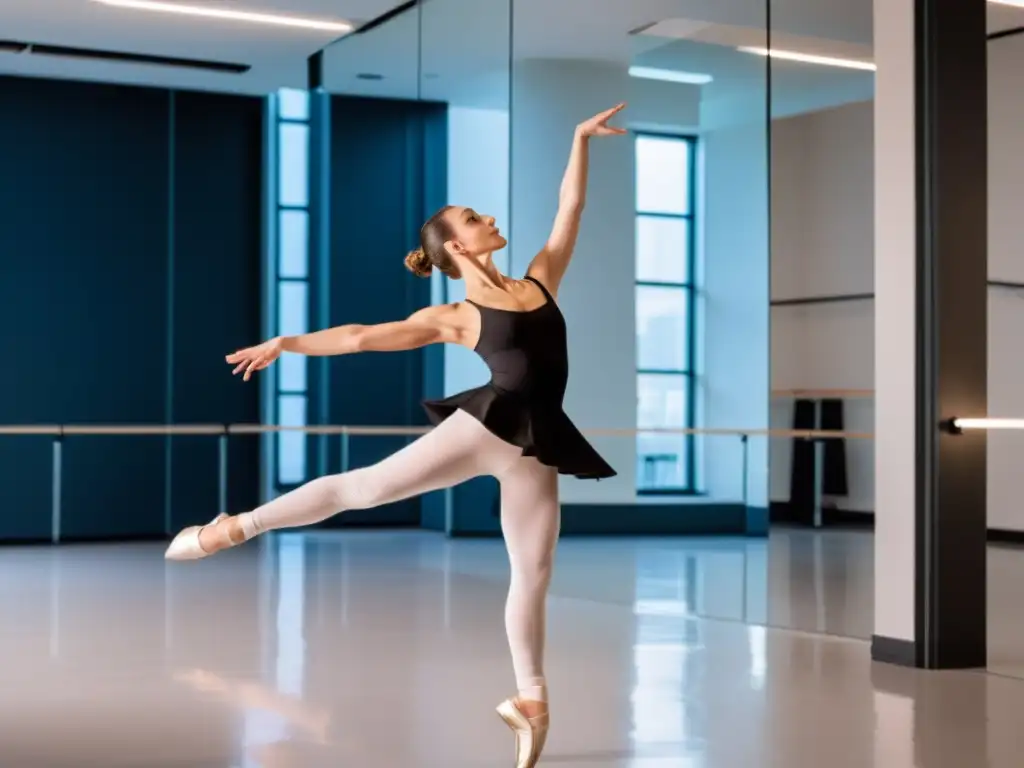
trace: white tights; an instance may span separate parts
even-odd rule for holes
[[[477,419],[459,410],[429,433],[375,465],[344,473],[318,478],[248,513],[239,516],[246,539],[270,530],[315,524],[346,510],[371,508],[454,485],[481,475],[494,475],[501,486],[501,522],[511,567],[511,578],[505,613],[506,628],[520,697],[545,702],[547,697],[543,666],[546,600],[560,524],[556,471],[523,454],[520,449],[491,434]]]

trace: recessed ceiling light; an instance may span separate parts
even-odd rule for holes
[[[781,60],[812,64],[869,71],[876,71],[876,66],[873,62],[823,56],[789,51],[751,47],[739,47],[739,51]]]
[[[631,66],[628,71],[629,75],[637,78],[698,85],[709,84],[713,79],[711,75],[681,71],[639,66]]]
[[[342,33],[351,32],[355,27],[349,22],[321,20],[285,15],[189,5],[151,0],[92,0],[105,5],[131,9],[228,20]]]

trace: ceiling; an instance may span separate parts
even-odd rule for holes
[[[171,14],[143,12],[104,5],[87,0],[0,0],[0,37],[11,40],[252,65],[250,72],[240,75],[147,66],[0,53],[0,73],[61,77],[259,94],[268,93],[282,86],[305,86],[308,57],[337,37],[337,33],[205,19]],[[207,0],[187,0],[191,4],[244,9],[343,20],[364,20],[376,17],[394,5],[392,0]]]
[[[509,61],[536,58],[599,60],[711,73],[720,85],[745,76],[751,56],[735,52],[736,44],[764,44],[767,9],[762,0],[516,0],[511,18],[508,0],[430,0],[369,32],[346,37],[325,50],[325,81],[330,91],[508,104]],[[122,9],[84,0],[0,0],[0,37],[14,40],[252,65],[249,73],[233,74],[0,53],[0,73],[85,79],[261,94],[283,87],[305,87],[307,57],[335,40],[336,33],[247,24]],[[771,0],[773,46],[788,45],[833,55],[871,58],[872,0]],[[196,4],[364,22],[387,12],[398,0],[186,0]],[[866,75],[825,68],[797,68],[775,63],[782,79],[795,78],[793,88],[823,87]],[[989,4],[989,31],[1024,26],[1024,9]]]

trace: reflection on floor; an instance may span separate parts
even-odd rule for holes
[[[492,709],[513,685],[501,621],[508,567],[499,541],[448,541],[431,533],[286,534],[200,563],[164,564],[159,546],[137,545],[0,549],[0,654],[0,762],[19,768],[295,767],[448,768],[511,766],[513,742]],[[854,637],[871,633],[871,535],[790,531],[774,533],[770,540],[564,540],[550,606],[549,676],[553,695],[553,728],[544,765],[625,768],[906,768],[1018,767],[1022,731],[1013,713],[1024,706],[1024,681],[977,673],[925,674],[870,663],[867,643]],[[994,645],[1009,670],[1024,657],[1024,628],[1017,619],[1013,590],[1024,567],[1024,551],[992,550]]]

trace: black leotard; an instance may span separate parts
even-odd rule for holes
[[[539,287],[546,299],[545,304],[531,311],[509,311],[475,304],[481,315],[480,335],[475,350],[488,365],[492,378],[488,384],[444,399],[423,403],[435,426],[460,408],[475,417],[496,436],[523,449],[523,455],[534,456],[543,464],[557,468],[559,473],[586,479],[608,478],[617,474],[591,446],[563,411],[563,401],[568,378],[568,358],[565,321],[554,299],[540,282],[531,277],[526,277]]]

